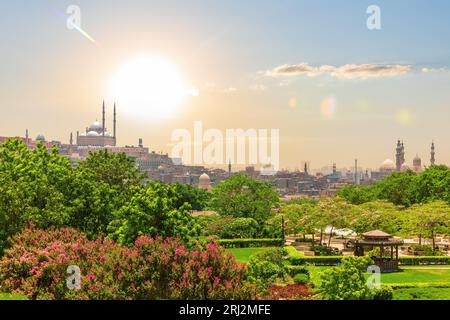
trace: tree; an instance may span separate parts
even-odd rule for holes
[[[401,228],[400,213],[400,208],[389,202],[384,200],[376,200],[359,205],[354,215],[349,219],[351,220],[349,226],[352,230],[359,234],[373,230],[382,230],[388,233],[393,234],[398,233]]]
[[[404,232],[407,233],[419,235],[421,245],[421,240],[422,236],[427,236],[431,237],[433,250],[435,250],[435,238],[437,233],[442,233],[449,234],[450,222],[450,207],[445,201],[436,201],[425,204],[412,206],[408,210],[404,216]]]
[[[432,166],[428,168],[424,171],[417,177],[416,184],[416,195],[418,203],[423,203],[431,201],[442,200],[450,203],[450,168],[443,165],[437,166]]]
[[[180,207],[176,207],[176,201],[178,200],[174,195],[173,186],[155,182],[145,187],[134,187],[132,197],[125,205],[115,212],[114,217],[107,228],[109,237],[114,239],[123,244],[131,244],[135,241],[137,237],[145,235],[154,236],[172,237],[176,236],[186,240],[188,237],[198,235],[199,231],[194,219],[190,215],[191,207],[187,202]]]
[[[373,298],[373,294],[367,285],[364,273],[372,262],[370,258],[366,257],[359,257],[347,256],[342,259],[342,265],[328,269],[321,274],[318,289],[322,297],[323,298],[329,300],[370,300]]]
[[[279,195],[268,183],[252,179],[246,175],[234,175],[213,188],[211,203],[212,209],[223,215],[229,215],[235,217],[241,217],[252,218],[262,225],[262,222],[266,221],[271,214],[273,206],[279,203]]]
[[[39,144],[35,150],[29,150],[22,140],[16,139],[9,139],[0,146],[0,252],[7,244],[8,238],[18,232],[31,220],[40,227],[57,226],[67,225],[69,214],[67,199],[65,195],[69,187],[73,175],[73,171],[70,161],[66,158],[59,155],[56,146],[49,152],[43,144]]]
[[[352,214],[356,207],[348,203],[343,199],[339,197],[328,197],[320,200],[317,207],[318,211],[317,223],[322,230],[327,226],[331,226],[328,242],[328,247],[330,247],[332,238],[333,232],[336,228],[343,228],[348,226],[349,218]]]

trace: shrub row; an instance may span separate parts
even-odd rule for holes
[[[413,256],[409,257],[403,256],[404,257],[399,257],[399,264],[404,265],[430,265],[437,264],[450,264],[450,256]]]
[[[231,253],[225,254],[225,250],[213,241],[203,245],[196,245],[186,248],[178,238],[158,238],[141,237],[131,246],[126,247],[109,240],[99,239],[92,241],[79,231],[72,229],[38,230],[31,226],[12,238],[11,246],[0,260],[0,285],[1,289],[14,294],[21,294],[36,300],[49,299],[53,300],[74,299],[102,300],[129,299],[137,300],[172,299],[252,299],[255,294],[254,286],[246,282],[246,266],[238,264]],[[68,277],[68,266],[77,266],[80,273],[78,285],[77,276]],[[71,285],[76,285],[79,290],[71,290]]]
[[[328,266],[332,266],[337,264],[341,262],[343,256],[308,256],[302,257],[294,256],[290,256],[288,260],[293,265],[307,265]],[[443,265],[450,264],[450,256],[412,256],[410,257],[399,257],[399,265]]]
[[[298,274],[304,274],[309,275],[309,271],[305,266],[293,265],[289,265],[285,267],[289,275],[293,277]]]
[[[283,243],[282,239],[270,238],[268,239],[221,239],[217,241],[222,247],[229,248],[234,248],[255,247],[264,247],[277,246],[281,246]]]

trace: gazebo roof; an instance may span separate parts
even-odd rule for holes
[[[392,237],[391,235],[385,232],[378,230],[372,230],[374,231],[370,231],[362,234],[366,238],[388,238]]]

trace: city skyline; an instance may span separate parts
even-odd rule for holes
[[[448,125],[450,94],[447,88],[449,83],[450,47],[444,40],[450,36],[450,23],[445,14],[450,4],[440,2],[430,9],[424,1],[349,1],[342,3],[291,1],[269,3],[229,1],[225,3],[201,1],[190,2],[133,1],[111,4],[106,1],[78,1],[83,29],[95,42],[75,30],[68,29],[65,22],[58,13],[65,13],[71,1],[29,3],[24,0],[6,5],[6,16],[0,23],[4,50],[0,54],[0,99],[3,115],[0,120],[1,136],[24,136],[25,129],[29,128],[32,137],[42,134],[50,139],[68,142],[70,133],[101,117],[98,113],[100,102],[105,98],[110,124],[114,100],[119,113],[118,146],[135,144],[142,137],[149,149],[166,153],[171,152],[171,132],[180,128],[192,129],[193,122],[199,120],[207,127],[224,131],[229,128],[276,128],[280,130],[280,168],[302,169],[302,162],[309,161],[314,169],[335,163],[340,167],[352,167],[355,157],[363,168],[377,169],[386,158],[395,160],[395,142],[401,138],[406,144],[406,163],[411,164],[417,153],[425,166],[429,164],[431,141],[436,143],[436,164],[450,164],[450,151],[447,138],[450,134]],[[156,70],[154,65],[129,63],[144,57],[157,57],[168,63],[157,64],[169,85],[178,79],[177,88],[187,91],[182,98],[167,103],[166,95],[150,101],[154,104],[166,104],[164,108],[151,106],[149,113],[123,97],[131,91],[111,90],[124,83],[113,79],[116,74],[134,75],[135,68]],[[374,3],[381,8],[382,30],[368,30],[366,8]],[[163,116],[159,109],[171,109],[176,103],[176,108]]]

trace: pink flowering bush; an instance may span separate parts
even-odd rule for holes
[[[0,283],[2,291],[24,294],[31,299],[249,299],[255,297],[255,288],[246,282],[246,269],[244,265],[239,265],[231,254],[225,254],[223,249],[214,242],[188,249],[176,238],[157,238],[141,237],[136,240],[135,244],[129,247],[118,244],[111,240],[99,239],[95,241],[88,240],[84,234],[73,229],[64,229],[42,230],[30,226],[12,239],[12,246],[6,251],[0,262]],[[77,265],[81,271],[81,286],[79,290],[71,290],[67,287],[66,280],[69,276],[66,269],[71,265]]]

